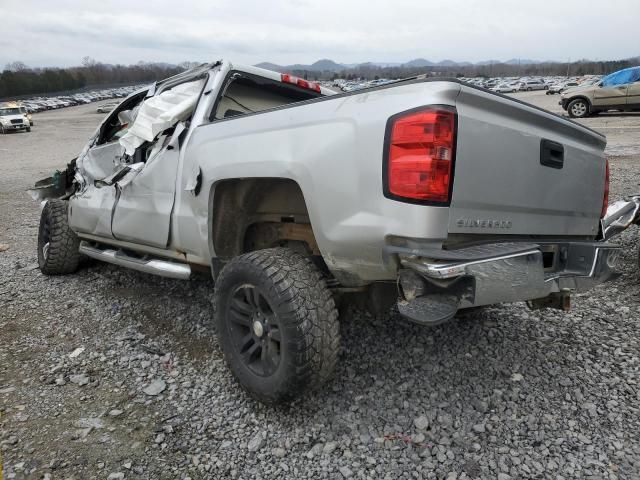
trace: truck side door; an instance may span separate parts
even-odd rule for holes
[[[129,125],[124,113],[136,107],[146,95],[144,91],[127,99],[105,118],[92,141],[79,156],[77,162],[78,169],[85,183],[81,191],[70,199],[71,213],[69,220],[71,226],[76,231],[108,238],[112,238],[111,220],[113,208],[116,200],[116,189],[110,179],[128,166],[124,157],[124,148],[119,142],[120,137],[125,133]]]
[[[185,136],[191,116],[196,107],[206,80],[200,75],[198,79],[190,78],[183,82],[161,91],[143,103],[130,131],[132,135],[122,140],[125,145],[139,145],[132,154],[136,160],[129,168],[128,172],[116,182],[117,197],[112,218],[112,229],[114,238],[166,249],[170,240],[171,215],[173,211],[181,148],[181,141]]]

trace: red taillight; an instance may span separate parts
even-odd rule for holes
[[[385,193],[392,198],[408,199],[422,202],[449,203],[455,153],[456,133],[456,124],[455,111],[438,107],[411,112],[392,117],[387,131],[388,145],[386,164],[386,184]]]
[[[281,81],[287,83],[299,86],[299,87],[315,91],[321,94],[321,88],[319,84],[315,83],[287,74],[281,74]]]
[[[605,166],[605,184],[601,214],[600,219],[605,217],[608,206],[609,194],[610,178],[609,163],[607,158]]]

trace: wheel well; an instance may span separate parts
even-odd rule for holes
[[[582,100],[583,100],[589,105],[590,109],[592,105],[590,100],[586,97],[582,96],[577,96],[570,98],[567,102],[567,106],[572,102],[579,99]]]
[[[298,184],[294,180],[279,178],[225,179],[215,185],[210,206],[210,232],[211,246],[219,259],[225,260],[246,252],[279,246],[283,246],[316,256],[321,256],[313,233],[304,196]]]

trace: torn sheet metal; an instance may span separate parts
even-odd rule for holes
[[[96,235],[108,238],[112,238],[111,221],[111,214],[114,203],[115,205],[116,191],[114,187],[105,187],[99,188],[93,185],[89,184],[84,191],[75,195],[73,201],[73,215],[69,215],[69,223],[71,228],[76,232],[82,232]]]
[[[146,99],[141,105],[134,122],[125,135],[118,142],[125,148],[125,152],[129,155],[133,155],[136,149],[146,141],[151,142],[161,132],[174,125],[179,121],[186,120],[194,109],[206,79],[199,80],[180,84],[153,97]]]

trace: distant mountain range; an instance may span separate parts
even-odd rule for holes
[[[470,62],[458,62],[451,60],[444,60],[437,62],[433,62],[423,58],[418,58],[404,63],[382,62],[369,62],[353,64],[341,64],[329,59],[322,59],[310,64],[279,65],[271,62],[262,62],[254,66],[280,72],[288,72],[296,70],[301,70],[321,72],[325,71],[338,72],[348,69],[368,66],[383,67],[422,68],[425,67],[466,67],[475,65],[482,66],[494,64],[525,65],[539,64],[544,62],[527,59],[511,59],[506,61],[492,60],[488,60],[474,63]]]

